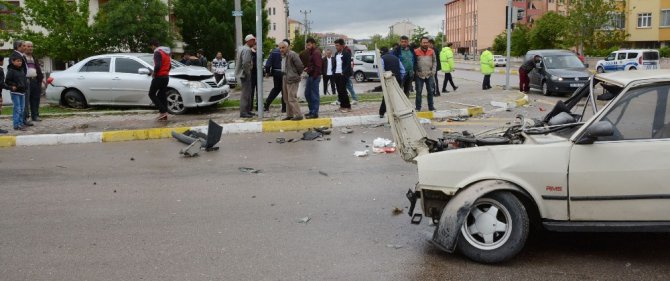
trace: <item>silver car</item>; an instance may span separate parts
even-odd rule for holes
[[[148,53],[129,53],[125,54],[110,54],[94,56],[83,60],[64,71],[52,73],[47,82],[46,96],[49,102],[76,108],[85,108],[92,105],[136,106],[151,106],[152,103],[148,96],[148,92],[152,78],[149,74],[153,66],[153,55]],[[226,85],[217,85],[212,73],[202,67],[186,66],[172,59],[167,96],[168,104],[168,111],[172,114],[181,114],[190,108],[205,107],[216,104],[228,98],[230,87]]]
[[[228,60],[227,70],[226,68],[225,75],[226,79],[229,86],[234,87],[237,83],[237,81],[235,77],[235,61],[233,60],[229,61]]]

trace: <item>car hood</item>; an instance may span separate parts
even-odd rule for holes
[[[170,76],[176,78],[195,81],[207,79],[213,77],[213,75],[210,71],[203,67],[193,66],[186,66],[182,67],[174,68],[170,70]]]
[[[571,69],[547,69],[547,72],[552,75],[560,77],[586,77],[584,78],[590,77],[591,73],[585,68],[575,68]]]

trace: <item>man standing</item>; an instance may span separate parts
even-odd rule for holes
[[[419,48],[415,49],[416,61],[416,70],[415,74],[416,92],[415,106],[417,111],[420,111],[422,106],[422,97],[421,93],[425,83],[427,91],[428,106],[430,111],[434,111],[433,97],[435,88],[434,85],[434,76],[436,72],[436,67],[437,63],[434,51],[430,47],[429,39],[426,37],[421,38],[421,44]]]
[[[27,64],[27,76],[29,84],[27,84],[29,89],[28,91],[30,94],[25,104],[29,104],[30,114],[31,120],[37,122],[41,121],[39,114],[39,108],[42,89],[41,86],[44,77],[39,63],[33,55],[33,43],[29,41],[25,41],[25,56]],[[28,110],[27,108],[25,114],[27,120],[28,116]]]
[[[322,68],[323,84],[323,88],[324,95],[328,95],[328,85],[330,84],[332,94],[336,94],[335,87],[335,82],[333,78],[333,71],[332,73],[334,58],[332,55],[332,50],[328,48],[325,52],[325,56],[322,60]]]
[[[200,66],[207,68],[208,66],[208,61],[206,57],[204,55],[204,51],[203,49],[199,49],[197,52],[196,56],[197,56]]]
[[[170,55],[171,51],[169,47],[162,47],[158,41],[154,39],[150,42],[150,47],[154,53],[153,57],[154,65],[152,76],[153,77],[148,94],[150,99],[159,109],[159,115],[155,120],[162,121],[167,121],[168,117],[167,108],[167,95],[166,97],[167,86],[169,82],[169,74],[171,67],[171,59]]]
[[[10,62],[16,58],[20,58],[22,61],[21,69],[26,76],[27,74],[27,61],[24,53],[26,49],[25,41],[18,40],[14,42],[14,50],[10,56],[9,60]],[[28,115],[30,111],[30,102],[25,102],[23,120],[23,124],[27,126],[33,126],[33,123],[29,120]],[[24,99],[26,101],[30,100],[30,88],[28,87],[25,92]],[[26,79],[26,86],[30,82]]]
[[[286,109],[287,115],[283,120],[289,120],[298,121],[303,119],[297,99],[297,93],[299,85],[304,67],[297,53],[289,49],[289,44],[285,41],[279,42],[279,50],[282,56],[281,65],[281,69],[283,82],[282,93],[283,93],[282,98],[286,104],[287,110]]]
[[[264,104],[264,111],[269,111],[270,106],[280,92],[285,93],[281,90],[283,89],[282,58],[282,54],[279,47],[272,50],[265,64],[264,68],[264,72],[268,75],[273,77],[273,87],[268,96]],[[285,100],[282,96],[281,103],[281,111],[286,113],[286,105]],[[288,38],[283,41],[287,46],[291,46],[288,43]],[[296,94],[297,92],[297,86],[296,88]]]
[[[433,93],[434,91],[434,96],[440,96],[440,91],[437,91],[437,86],[439,86],[438,74],[441,70],[441,64],[439,63],[440,59],[439,56],[441,53],[441,49],[436,47],[435,44],[435,40],[431,38],[429,41],[430,45],[430,48],[433,49],[434,54],[436,57],[436,71],[434,77],[434,82],[433,86],[434,88]]]
[[[319,86],[321,77],[322,63],[321,51],[317,48],[315,39],[310,37],[306,41],[306,46],[309,54],[308,63],[305,67],[305,71],[308,75],[305,96],[308,103],[309,113],[304,116],[308,119],[319,118],[319,109],[320,101]]]
[[[493,54],[490,52],[490,48],[488,48],[480,55],[480,64],[481,72],[484,76],[482,86],[482,90],[487,90],[491,88],[490,79],[491,75],[494,71],[495,67]]]
[[[212,70],[214,73],[215,79],[217,83],[217,84],[224,78],[226,69],[227,69],[227,61],[222,57],[222,53],[221,52],[217,52],[215,59],[212,60]]]
[[[406,36],[400,36],[400,47],[394,50],[394,55],[398,57],[403,65],[405,69],[407,74],[401,86],[406,96],[409,96],[410,91],[412,87],[412,82],[414,79],[414,67],[416,63],[416,55],[414,51],[409,46],[409,38]]]
[[[541,62],[541,58],[539,55],[535,55],[532,59],[524,63],[519,69],[520,91],[525,93],[528,94],[530,90],[530,87],[529,82],[530,82],[528,74],[534,69],[536,68],[536,64]]]
[[[451,50],[452,43],[448,43],[446,47],[442,48],[440,55],[440,60],[441,70],[444,74],[445,78],[442,87],[442,93],[448,93],[447,88],[447,83],[450,83],[454,91],[458,88],[453,82],[453,78],[451,73],[454,69],[454,56],[452,48]],[[438,85],[438,83],[435,84]]]
[[[351,66],[351,53],[345,50],[345,45],[344,40],[340,38],[334,41],[337,52],[335,56],[335,63],[332,67],[332,72],[333,72],[338,95],[338,99],[340,103],[340,112],[347,113],[351,111],[351,106],[348,94],[346,88],[346,80],[350,80],[350,78],[353,73]]]
[[[253,56],[251,47],[255,45],[256,38],[250,34],[245,37],[245,44],[239,47],[239,49],[236,60],[236,64],[235,75],[241,87],[240,108],[240,118],[251,118],[255,116],[251,113],[252,108],[252,96],[254,91],[252,77],[253,63]]]
[[[398,85],[402,85],[402,81],[405,74],[405,70],[403,65],[400,61],[395,55],[389,54],[389,50],[387,47],[383,47],[380,49],[381,57],[381,66],[383,70],[382,74],[387,71],[391,71],[396,79]],[[382,97],[382,101],[379,110],[379,114],[380,118],[383,118],[386,112],[386,107],[384,97]]]

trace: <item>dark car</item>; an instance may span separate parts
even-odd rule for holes
[[[529,73],[530,85],[531,88],[540,89],[545,96],[556,94],[570,94],[587,83],[591,74],[588,69],[573,52],[565,50],[533,50],[526,52],[525,61],[532,59],[535,55],[539,55],[543,59],[538,67]]]

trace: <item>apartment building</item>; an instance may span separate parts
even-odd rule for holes
[[[288,0],[267,0],[266,9],[270,26],[269,25],[268,32],[268,37],[271,37],[275,39],[276,43],[278,43],[287,38],[289,38],[288,7]]]
[[[327,46],[334,46],[334,44],[335,40],[339,39],[343,39],[344,40],[346,45],[353,45],[354,43],[354,39],[350,38],[347,36],[342,34],[332,33],[314,33],[314,35],[318,37],[320,41],[320,46],[324,47]]]
[[[623,23],[614,28],[625,28],[628,34],[627,43],[628,47],[637,48],[651,48],[670,47],[670,0],[625,0],[625,5],[621,5],[623,19],[619,22]]]
[[[288,18],[289,32],[289,40],[293,42],[296,36],[304,33],[305,28],[303,23],[299,21],[292,19]]]
[[[412,23],[408,20],[402,20],[404,21],[397,22],[389,26],[389,33],[392,35],[405,36],[410,37],[413,35],[414,31],[417,27],[416,25]]]

